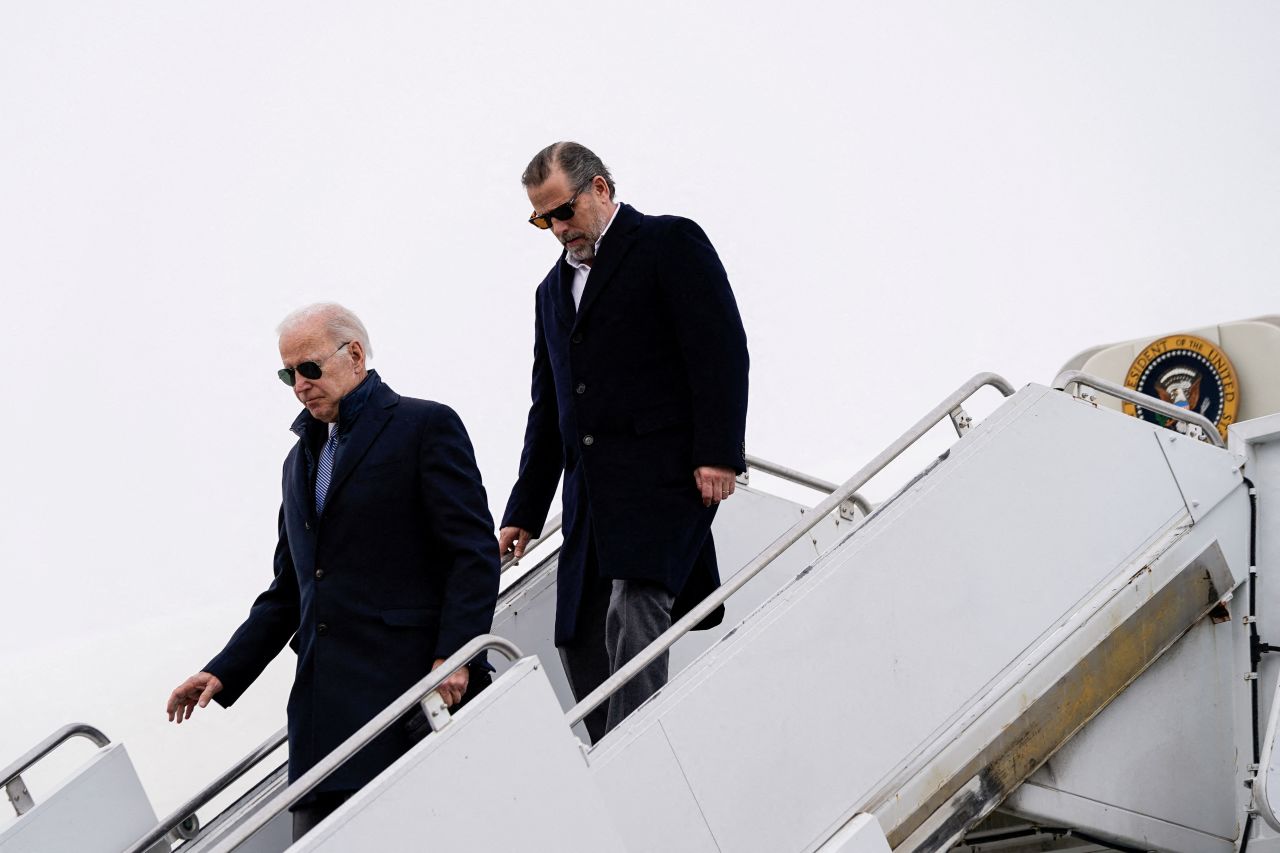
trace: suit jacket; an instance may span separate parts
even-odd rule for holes
[[[594,546],[601,576],[612,579],[641,579],[663,583],[676,596],[676,619],[720,584],[710,528],[716,509],[703,507],[692,476],[696,466],[711,465],[745,471],[745,431],[749,358],[741,318],[724,269],[708,238],[694,221],[672,216],[646,216],[624,203],[604,237],[576,312],[571,291],[574,271],[563,255],[537,288],[532,396],[518,478],[505,511],[503,524],[540,533],[562,471],[564,475],[564,542],[559,559],[556,643],[571,642],[577,627],[578,612]]]
[[[285,460],[273,583],[255,601],[248,616],[219,655],[204,668],[224,682],[216,701],[230,707],[288,641],[297,654],[296,675],[288,703],[289,775],[293,781],[430,671],[433,660],[451,655],[472,638],[490,630],[498,588],[498,556],[491,517],[470,441],[458,414],[440,403],[398,396],[373,372],[340,404],[340,444],[322,516],[316,517],[314,495],[315,460],[328,429],[304,410],[291,427],[300,438]],[[406,731],[395,725],[327,779],[318,790],[356,790],[411,746]]]

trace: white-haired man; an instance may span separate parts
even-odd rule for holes
[[[339,305],[328,303],[305,307],[288,316],[279,327],[280,377],[305,407],[290,427],[299,439],[285,459],[274,578],[220,654],[171,693],[165,711],[178,724],[211,699],[229,707],[288,642],[297,653],[297,669],[288,705],[289,778],[296,779],[433,668],[491,625],[498,588],[498,558],[492,521],[470,441],[458,414],[440,403],[398,396],[365,363],[371,352],[367,331],[356,315]],[[294,810],[294,838],[300,837],[412,745],[412,732],[399,725],[383,734],[329,777]],[[449,704],[461,703],[489,680],[482,659],[452,675],[439,690]]]

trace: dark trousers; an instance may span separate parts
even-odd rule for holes
[[[324,791],[313,794],[304,805],[295,806],[292,812],[292,838],[295,843],[327,817],[355,793],[354,791]]]
[[[640,652],[671,626],[674,597],[663,584],[637,580],[612,580],[593,576],[587,586],[579,612],[578,630],[572,643],[558,649],[572,692],[579,701]],[[611,696],[608,701],[588,714],[583,721],[593,745],[668,681],[668,653],[664,652]]]
[[[292,838],[295,843],[357,792],[353,791],[322,791],[313,793],[292,808]],[[460,701],[449,710],[457,711],[493,682],[490,671],[476,668],[470,671],[467,690]],[[432,732],[420,707],[404,723],[411,740],[415,743]]]

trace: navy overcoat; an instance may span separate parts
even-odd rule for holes
[[[594,542],[601,576],[612,579],[642,579],[664,583],[677,598],[673,616],[678,618],[720,584],[710,529],[716,508],[704,508],[692,475],[696,466],[723,466],[743,473],[749,365],[745,333],[727,275],[710,241],[696,223],[680,217],[646,216],[623,203],[603,239],[576,312],[571,291],[574,271],[563,256],[537,288],[532,396],[518,478],[505,510],[503,524],[540,533],[563,471],[564,539],[558,565],[556,643],[564,646],[575,635],[590,547]],[[704,628],[723,618],[721,610]]]
[[[221,653],[204,668],[224,682],[216,701],[229,707],[288,642],[297,654],[296,675],[288,703],[289,777],[296,779],[428,672],[435,659],[447,657],[491,627],[498,586],[498,555],[491,517],[470,441],[458,414],[440,403],[398,396],[373,372],[340,403],[340,444],[323,515],[316,517],[312,471],[328,428],[304,410],[291,427],[300,439],[285,458],[275,577]],[[398,724],[323,782],[318,791],[358,789],[410,747],[410,739]]]

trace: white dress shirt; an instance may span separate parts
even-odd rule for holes
[[[576,310],[579,306],[591,268],[591,262],[583,262],[577,261],[567,254],[565,259],[575,270],[574,279],[572,285],[572,294]],[[598,253],[604,237],[615,218],[620,207],[620,203],[615,203],[615,210],[594,245],[593,255]]]

